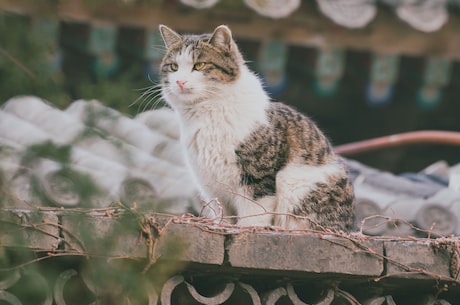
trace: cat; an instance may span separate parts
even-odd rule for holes
[[[219,207],[224,215],[237,217],[237,226],[274,226],[286,229],[331,229],[349,231],[353,224],[353,189],[341,158],[333,152],[330,142],[311,119],[287,105],[272,101],[264,90],[260,79],[247,66],[228,27],[224,25],[218,26],[212,34],[194,35],[181,35],[163,24],[158,27],[167,50],[161,63],[160,72],[161,95],[177,114],[180,124],[181,138],[186,160],[191,172],[199,187],[203,200],[209,204],[204,207],[206,215],[213,218],[221,216]]]

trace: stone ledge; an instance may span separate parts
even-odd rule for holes
[[[131,258],[135,259],[147,257],[147,244],[141,237],[141,223],[137,216],[133,214],[123,212],[119,210],[105,209],[107,210],[93,210],[89,211],[79,210],[66,210],[59,213],[64,243],[63,246],[64,251],[91,256],[97,256],[121,258]]]
[[[11,210],[2,209],[0,212],[0,246],[26,248],[38,251],[54,251],[58,248],[60,241],[59,233],[60,231],[57,212],[53,211],[43,211],[19,209]]]
[[[448,279],[456,276],[459,271],[457,266],[457,270],[453,270],[454,266],[455,255],[453,255],[457,250],[453,248],[453,244],[445,243],[436,243],[434,240],[432,244],[413,241],[386,241],[384,245],[386,253],[386,276],[391,276],[395,278],[429,279],[434,277]]]
[[[370,255],[350,240],[334,236],[314,234],[264,233],[242,233],[231,237],[227,247],[230,265],[236,267],[270,270],[297,271],[317,273],[329,273],[379,277],[383,271],[383,242],[377,241],[366,241],[362,244],[377,255]]]
[[[196,263],[214,265],[222,265],[224,261],[225,250],[224,249],[225,236],[220,234],[213,233],[203,230],[196,226],[184,224],[171,223],[159,237],[154,255],[154,259],[167,259],[178,260],[184,262]]]
[[[71,210],[52,209],[46,210],[0,210],[0,243],[3,248],[28,248],[33,251],[46,251],[59,254],[143,260],[153,265],[157,263],[177,261],[187,270],[187,263],[202,266],[197,269],[212,273],[236,274],[242,270],[245,275],[277,277],[295,274],[297,278],[318,278],[319,274],[334,280],[341,280],[352,277],[360,283],[381,279],[418,281],[427,279],[458,284],[460,242],[456,238],[432,240],[425,239],[409,240],[360,236],[304,232],[282,232],[263,229],[213,225],[191,216],[179,217],[160,215],[143,215],[119,209],[87,210]]]

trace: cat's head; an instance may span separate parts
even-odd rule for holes
[[[162,89],[162,93],[167,102],[176,106],[181,106],[173,104],[183,104],[194,103],[206,100],[213,96],[219,95],[225,86],[234,82],[239,78],[244,61],[232,37],[230,29],[226,26],[222,25],[217,27],[212,34],[194,35],[181,35],[164,25],[160,25],[159,29],[164,41],[167,50],[161,64],[160,72]]]

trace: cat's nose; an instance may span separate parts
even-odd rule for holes
[[[180,89],[183,90],[185,85],[187,82],[188,81],[183,81],[177,80],[176,82]]]

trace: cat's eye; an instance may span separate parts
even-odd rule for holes
[[[171,63],[169,66],[170,70],[175,72],[176,71],[178,70],[178,65],[175,63]]]
[[[193,68],[194,70],[199,71],[203,69],[205,65],[205,63],[203,62],[198,62],[200,63],[196,63]]]

